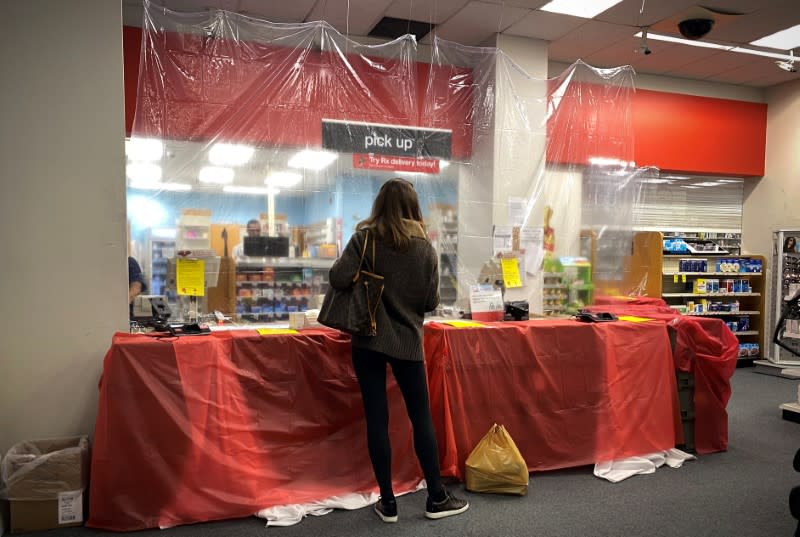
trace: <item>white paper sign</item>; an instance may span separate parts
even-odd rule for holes
[[[520,231],[520,249],[525,251],[525,272],[532,274],[539,272],[543,260],[544,254],[543,244],[544,240],[544,232],[543,228],[522,228]]]
[[[508,200],[507,210],[508,214],[508,225],[514,227],[519,227],[524,224],[525,212],[527,206],[527,202],[525,198],[517,197],[509,197]]]
[[[493,255],[495,256],[499,253],[511,252],[513,248],[512,238],[513,228],[510,226],[494,226],[493,235]]]
[[[472,313],[478,313],[504,311],[504,307],[502,294],[500,290],[491,288],[488,289],[480,286],[472,286],[470,290],[470,308]]]
[[[62,492],[58,494],[58,524],[62,524],[83,523],[83,504],[82,491],[70,491],[68,492]]]

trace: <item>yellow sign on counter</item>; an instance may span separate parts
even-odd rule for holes
[[[449,320],[445,321],[442,321],[442,324],[447,324],[453,327],[460,328],[478,327],[482,327],[486,326],[481,323],[475,321],[467,320]]]
[[[515,257],[505,257],[501,259],[501,266],[505,288],[511,288],[522,287],[522,285],[519,268],[519,260]]]
[[[202,259],[190,259],[178,258],[176,264],[177,294],[188,296],[204,296],[204,291],[205,261]]]
[[[618,319],[620,320],[637,323],[645,322],[653,320],[654,319],[641,317],[634,316],[630,316],[624,315],[626,316],[619,316]]]
[[[300,334],[297,330],[292,329],[274,328],[261,328],[257,330],[258,334],[263,336],[268,335],[273,335]]]

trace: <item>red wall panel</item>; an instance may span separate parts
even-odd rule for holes
[[[633,124],[635,136],[635,160],[639,166],[654,165],[663,170],[737,176],[760,176],[764,175],[767,119],[767,104],[756,103],[643,90],[637,90],[633,103]]]

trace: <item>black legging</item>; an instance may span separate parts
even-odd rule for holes
[[[390,364],[397,383],[401,391],[413,429],[415,451],[426,480],[429,494],[436,502],[445,498],[441,482],[437,445],[430,408],[424,363],[396,359],[378,352],[354,347],[352,353],[355,372],[360,385],[367,423],[368,450],[382,499],[387,500],[394,499],[391,472],[391,448],[388,431],[389,418],[386,385],[386,363]]]

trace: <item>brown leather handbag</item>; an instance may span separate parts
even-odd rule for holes
[[[381,304],[381,299],[384,288],[384,277],[376,272],[376,258],[375,239],[370,237],[370,230],[366,230],[359,267],[354,276],[352,285],[346,289],[340,290],[330,287],[326,293],[317,320],[323,325],[358,336],[375,336],[377,332],[377,312]],[[371,238],[372,262],[366,255]],[[372,270],[365,270],[365,262]]]

